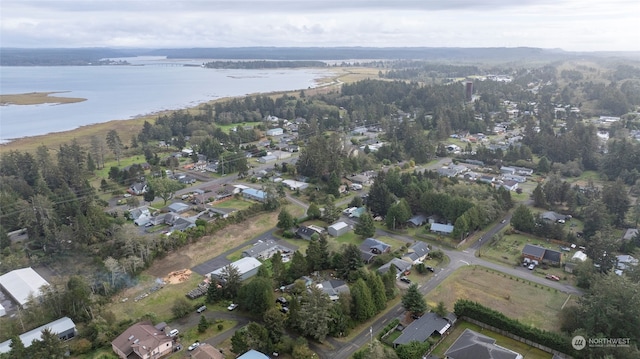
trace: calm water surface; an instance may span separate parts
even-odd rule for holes
[[[186,108],[214,99],[263,92],[303,89],[316,86],[316,80],[327,75],[328,71],[316,69],[236,70],[221,70],[179,66],[163,63],[154,63],[143,66],[93,66],[71,67],[0,67],[0,94],[13,94],[35,92],[64,92],[61,96],[87,98],[83,102],[68,104],[51,104],[20,106],[16,105],[0,106],[0,143],[12,139],[73,129],[83,125],[126,119],[163,110]]]

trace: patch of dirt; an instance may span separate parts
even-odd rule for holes
[[[272,227],[277,221],[278,212],[272,212],[253,217],[242,223],[229,226],[213,235],[203,237],[197,242],[178,249],[161,259],[156,260],[150,268],[146,270],[149,275],[160,278],[166,277],[171,272],[178,271],[185,268],[191,268],[212,258],[251,239]]]
[[[176,284],[187,281],[192,273],[193,272],[189,269],[184,269],[176,271],[170,272],[167,276],[163,278],[164,282],[168,284]]]

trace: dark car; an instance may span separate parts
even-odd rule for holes
[[[276,300],[276,303],[278,303],[282,305],[283,306],[287,306],[288,304],[288,302],[286,298],[282,297],[278,297]]]
[[[435,272],[435,269],[433,267],[429,266],[425,267],[426,270],[433,272]]]
[[[411,280],[409,278],[405,277],[401,277],[400,280],[401,281],[406,283],[409,284],[411,283]]]

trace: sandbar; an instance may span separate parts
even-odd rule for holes
[[[56,96],[50,96],[53,94],[64,93],[64,91],[60,91],[58,92],[37,92],[18,94],[12,94],[0,95],[0,105],[4,106],[9,105],[34,105],[51,103],[54,104],[63,104],[80,102],[88,100],[84,98],[80,98]]]

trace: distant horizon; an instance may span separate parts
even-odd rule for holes
[[[38,0],[3,0],[0,15],[0,46],[11,48],[85,48],[89,47],[171,49],[200,47],[204,48],[269,46],[278,47],[349,47],[356,46],[379,47],[482,48],[511,48],[526,47],[581,52],[640,52],[637,29],[640,0],[519,0],[334,0],[312,1],[286,0],[164,0],[146,1],[124,0],[97,1],[85,0],[48,1]]]

